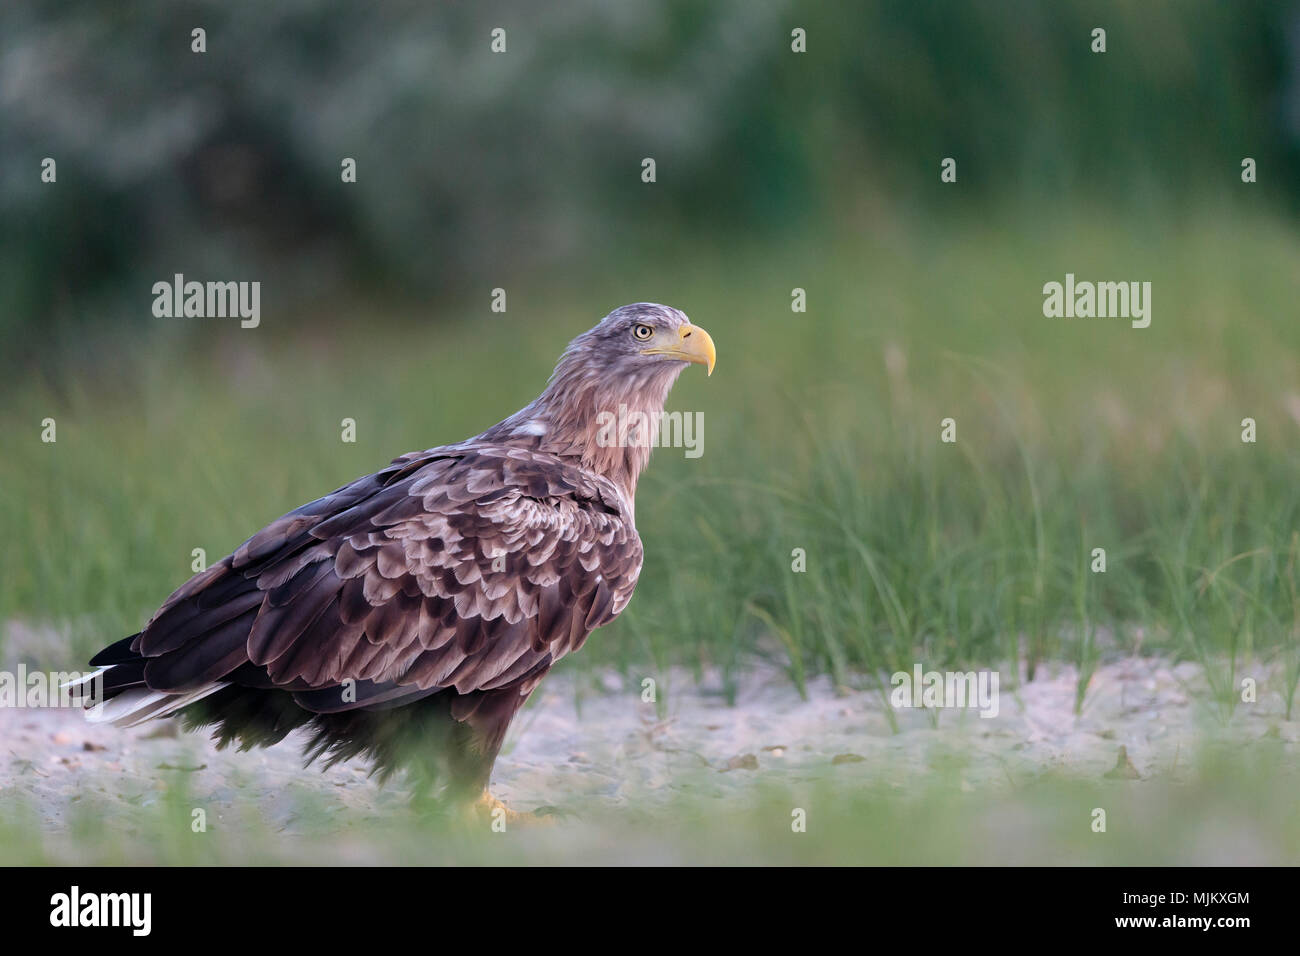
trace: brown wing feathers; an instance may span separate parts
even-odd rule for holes
[[[257,533],[225,560],[181,586],[130,645],[133,655],[118,642],[95,660],[120,666],[141,654],[146,661],[121,674],[157,691],[184,692],[220,680],[292,690],[299,705],[319,713],[399,704],[446,686],[464,694],[515,686],[528,691],[556,659],[580,645],[591,629],[611,620],[628,600],[640,566],[640,544],[613,485],[541,453],[505,446],[479,446],[405,456],[389,467],[289,513]],[[344,680],[356,681],[347,700],[339,691]]]

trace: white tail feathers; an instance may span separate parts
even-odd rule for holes
[[[95,723],[109,723],[121,727],[131,727],[151,719],[171,716],[177,711],[227,686],[220,683],[214,683],[189,691],[174,693],[155,691],[145,688],[129,688],[106,702],[102,702],[86,711],[86,720]]]
[[[105,673],[116,665],[107,665],[95,671],[75,679],[64,682],[60,685],[60,689],[78,687],[92,681]]]

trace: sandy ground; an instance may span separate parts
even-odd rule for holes
[[[497,764],[493,790],[519,811],[550,805],[565,810],[633,808],[648,812],[677,798],[745,800],[760,779],[795,785],[833,775],[847,781],[869,779],[902,788],[922,785],[939,770],[958,773],[962,788],[1015,786],[1045,771],[1141,779],[1179,777],[1197,750],[1214,741],[1235,747],[1270,737],[1291,758],[1300,757],[1300,720],[1284,720],[1280,674],[1256,673],[1261,689],[1258,702],[1239,705],[1229,720],[1216,717],[1198,665],[1134,657],[1104,665],[1094,675],[1081,715],[1074,715],[1076,672],[1063,665],[1014,691],[1002,690],[999,716],[986,720],[973,711],[895,711],[900,730],[893,733],[879,692],[835,689],[827,679],[814,680],[803,700],[783,674],[759,669],[743,680],[735,707],[726,705],[715,676],[698,685],[683,672],[669,675],[664,717],[641,699],[641,686],[609,674],[597,681],[564,673],[550,676],[518,721]],[[200,735],[177,735],[170,721],[125,730],[85,723],[78,711],[0,708],[0,806],[25,798],[50,830],[61,830],[76,802],[87,794],[132,805],[149,805],[178,774],[187,774],[194,800],[218,815],[251,810],[278,829],[294,827],[296,798],[316,793],[341,812],[379,813],[406,800],[400,783],[380,790],[357,764],[303,771],[296,740],[251,753],[219,752]]]

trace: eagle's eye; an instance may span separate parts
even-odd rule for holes
[[[633,328],[633,333],[636,338],[643,341],[648,340],[653,336],[653,330],[650,326],[643,324],[638,324]]]

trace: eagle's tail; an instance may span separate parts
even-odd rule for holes
[[[123,639],[103,649],[91,659],[90,664],[99,669],[62,686],[92,691],[86,717],[91,722],[105,722],[124,727],[138,724],[153,718],[171,716],[183,708],[221,689],[222,684],[210,684],[177,692],[155,691],[147,686],[144,674],[146,659],[131,648],[138,634]]]

